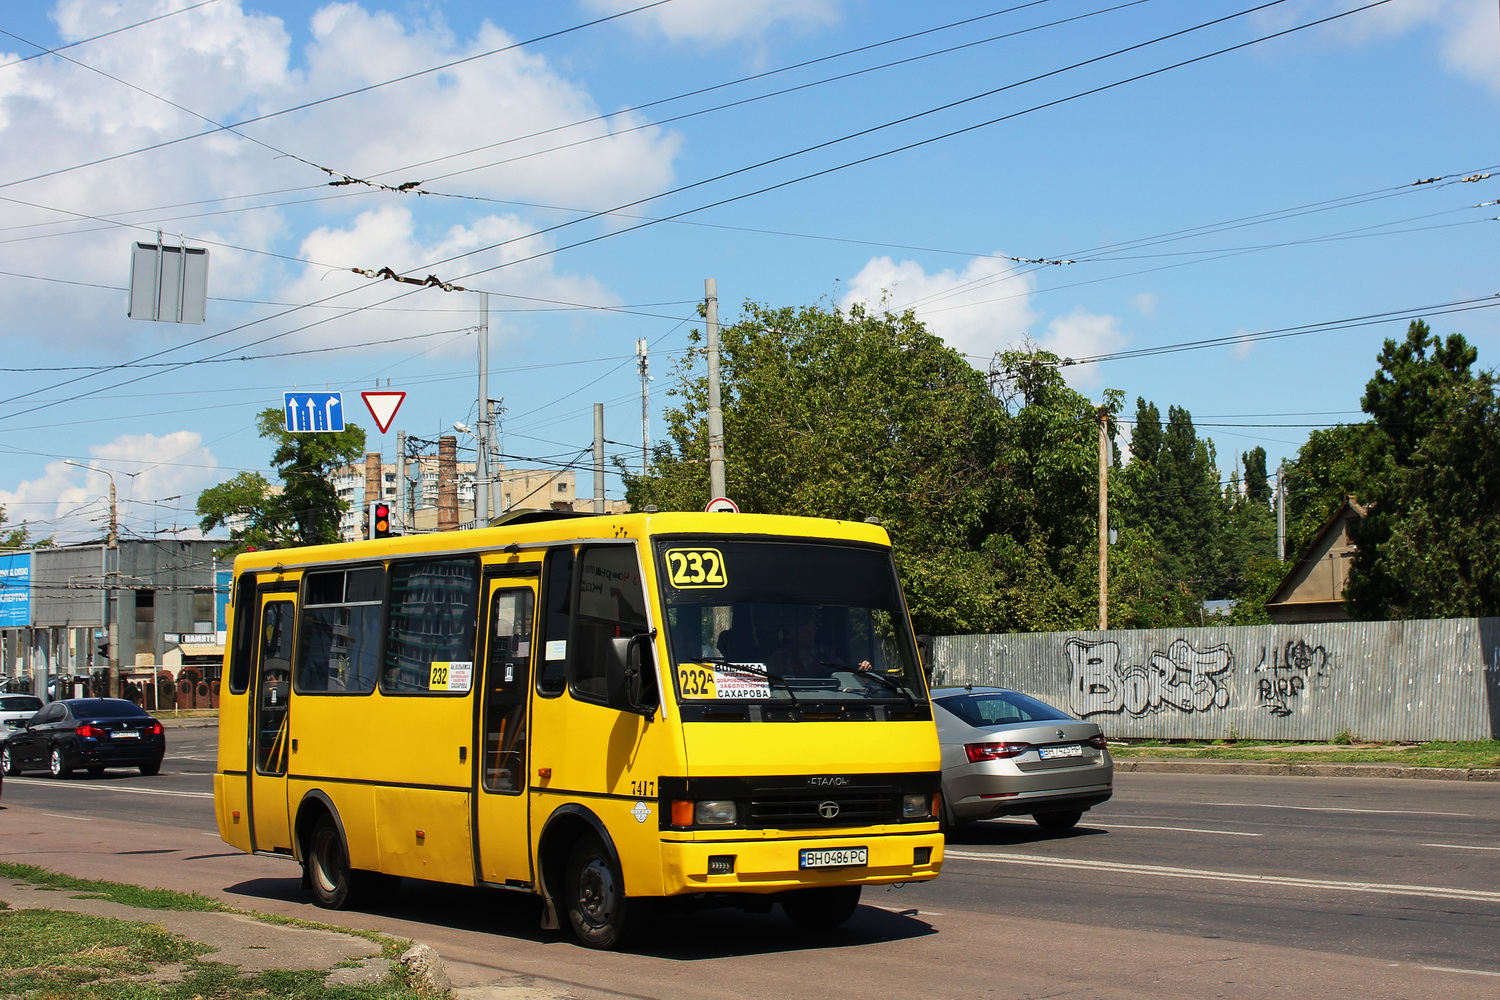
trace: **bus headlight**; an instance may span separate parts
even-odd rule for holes
[[[695,825],[706,826],[733,825],[737,822],[736,803],[732,800],[701,800],[695,803],[694,816]]]
[[[735,825],[737,821],[737,809],[734,800],[697,800],[672,800],[670,813],[672,825],[678,827],[709,826],[726,826]]]
[[[902,815],[904,819],[925,819],[932,817],[931,796],[925,793],[903,794],[902,805]]]

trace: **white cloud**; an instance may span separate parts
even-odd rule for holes
[[[1256,341],[1246,332],[1242,330],[1236,334],[1237,338],[1231,350],[1232,357],[1237,361],[1245,361],[1253,351]]]
[[[929,275],[916,261],[895,262],[889,257],[872,258],[850,282],[840,305],[844,310],[859,302],[872,309],[888,309],[896,313],[911,308],[930,330],[955,349],[970,356],[980,368],[997,352],[1021,345],[1035,316],[1028,301],[1034,289],[1034,280],[1004,259],[989,257],[972,259],[962,271],[946,270]]]
[[[722,45],[734,42],[756,42],[774,28],[785,27],[795,31],[812,31],[840,20],[843,4],[842,0],[735,0],[731,4],[720,0],[674,0],[674,2],[627,17],[624,21],[639,33],[644,23],[673,42]],[[622,0],[586,0],[584,6],[600,14],[617,13],[639,4]]]
[[[1500,47],[1496,43],[1500,30],[1500,15],[1493,0],[1421,0],[1413,3],[1390,3],[1332,22],[1326,29],[1327,36],[1349,45],[1362,45],[1429,29],[1435,34],[1439,54],[1449,70],[1500,91]],[[1341,0],[1304,0],[1260,15],[1260,19],[1276,28],[1284,28],[1348,10],[1349,6]]]
[[[5,509],[10,528],[27,521],[33,540],[52,536],[64,543],[104,538],[108,531],[111,472],[116,492],[115,505],[121,538],[150,537],[157,524],[172,524],[181,519],[179,508],[192,509],[199,492],[223,479],[217,462],[196,431],[177,431],[159,435],[146,434],[124,435],[90,449],[90,457],[78,460],[85,468],[62,461],[48,462],[40,478],[22,481],[14,490],[0,490],[0,506]]]
[[[244,127],[245,137],[222,133],[77,169],[67,168],[169,142],[212,127],[166,101],[226,123],[264,115],[508,46],[516,39],[488,23],[468,38],[347,3],[330,4],[310,15],[311,44],[297,52],[281,19],[249,12],[230,0],[82,45],[68,55],[160,97],[161,101],[57,58],[17,63],[0,72],[0,177],[22,179],[63,172],[8,187],[4,229],[0,234],[0,268],[28,277],[0,281],[0,306],[15,327],[63,348],[98,348],[103,362],[190,338],[182,328],[125,320],[129,246],[164,229],[167,241],[209,247],[211,297],[275,298],[274,286],[288,280],[285,239],[308,231],[307,213],[320,213],[326,231],[362,231],[374,206],[421,206],[429,229],[412,226],[406,243],[381,242],[382,258],[372,261],[361,246],[323,244],[332,256],[311,258],[329,266],[421,267],[435,247],[459,248],[464,241],[428,231],[461,220],[481,247],[496,228],[513,235],[571,217],[548,209],[536,222],[472,218],[478,202],[381,193],[359,186],[327,187],[330,176],[314,166],[394,185],[414,180],[445,194],[603,210],[671,186],[680,136],[664,130],[627,131],[646,120],[632,115],[515,141],[522,137],[601,115],[590,93],[527,50],[505,52]],[[93,36],[181,6],[173,0],[125,3],[59,0],[55,14],[64,40]],[[443,278],[484,266],[457,260]],[[234,307],[210,305],[210,328]],[[593,136],[597,141],[556,152],[543,151]],[[142,222],[140,229],[112,228],[107,220]],[[576,230],[591,235],[607,222],[593,222]]]
[[[1065,316],[1055,318],[1048,325],[1046,332],[1039,340],[1039,346],[1065,359],[1089,357],[1121,350],[1129,344],[1130,338],[1119,329],[1118,320],[1112,316],[1090,313],[1080,308]],[[1062,371],[1068,383],[1076,389],[1093,388],[1103,383],[1103,373],[1098,365],[1065,366]]]
[[[403,206],[389,206],[360,214],[345,227],[322,227],[307,236],[300,255],[309,260],[348,260],[374,272],[385,266],[407,277],[425,278],[424,264],[462,256],[462,261],[440,267],[442,281],[459,278],[453,266],[467,273],[503,266],[453,284],[491,292],[492,333],[503,337],[512,331],[501,310],[514,306],[547,305],[546,301],[611,306],[619,304],[619,299],[591,277],[554,274],[550,258],[522,260],[548,248],[547,242],[513,217],[488,216],[429,235],[419,231],[414,216]],[[298,331],[294,339],[298,349],[329,344],[376,344],[383,340],[436,331],[456,331],[476,325],[479,298],[471,293],[422,289],[410,296],[414,286],[389,280],[371,280],[344,270],[309,268],[276,294],[284,301],[313,302],[334,296],[327,306],[305,311],[307,324],[338,316],[339,311],[368,305],[371,309]],[[451,337],[435,337],[414,349],[433,349],[443,354],[473,354],[474,340],[456,333]],[[406,310],[424,307],[446,310],[417,329]],[[405,295],[385,310],[379,305],[387,300]],[[504,297],[506,290],[527,298],[514,300]],[[405,355],[414,350],[409,341],[400,348]]]

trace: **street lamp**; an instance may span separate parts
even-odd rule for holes
[[[65,464],[106,475],[109,480],[109,530],[106,550],[104,556],[105,570],[102,619],[108,645],[107,672],[107,693],[109,697],[119,697],[119,660],[117,615],[111,614],[115,591],[112,581],[118,574],[118,537],[117,492],[113,473],[108,470],[69,460],[63,460]],[[115,553],[115,567],[112,572],[108,566],[108,554],[111,550]]]

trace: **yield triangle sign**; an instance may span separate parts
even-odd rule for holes
[[[360,393],[381,434],[387,431],[406,396],[406,392],[386,391],[368,391]]]

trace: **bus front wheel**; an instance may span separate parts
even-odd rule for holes
[[[598,837],[586,836],[575,844],[568,859],[564,881],[566,911],[573,931],[581,944],[598,949],[616,949],[635,938],[643,921],[645,901],[626,897],[622,876],[617,863]]]
[[[307,870],[317,906],[330,909],[347,909],[365,905],[380,897],[392,895],[399,885],[399,877],[351,868],[341,832],[331,818],[325,817],[315,827],[305,854]]]

